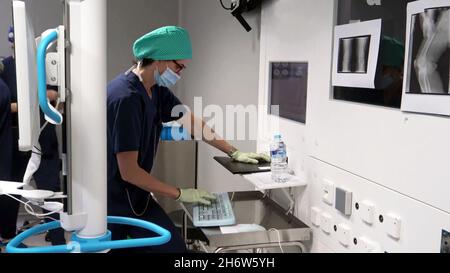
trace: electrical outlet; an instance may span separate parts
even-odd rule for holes
[[[350,245],[351,238],[350,237],[351,233],[351,229],[347,226],[344,224],[340,224],[337,229],[339,242],[344,246],[347,247]]]
[[[327,234],[331,234],[332,228],[332,220],[333,222],[332,216],[326,213],[322,213],[321,217],[321,221],[320,225],[323,232]]]
[[[385,222],[384,224],[386,233],[391,237],[397,240],[399,240],[401,236],[401,228],[402,222],[401,218],[393,214],[388,214],[386,218],[385,217]]]
[[[321,222],[321,211],[320,209],[316,207],[312,207],[311,210],[311,222],[314,226],[319,227]]]
[[[371,225],[373,224],[375,215],[375,206],[371,203],[367,201],[363,201],[360,205],[360,214],[363,221],[368,224]]]
[[[325,179],[323,185],[323,201],[327,204],[331,206],[334,204],[335,188],[335,187],[334,183],[330,181]]]
[[[380,245],[376,242],[373,241],[366,237],[360,237],[358,240],[358,249],[363,253],[381,253],[381,249]]]

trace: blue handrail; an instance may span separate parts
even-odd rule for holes
[[[56,124],[62,124],[62,117],[57,111],[50,109],[47,97],[46,62],[46,52],[49,45],[58,38],[58,31],[54,30],[48,33],[47,35],[43,36],[37,50],[37,67],[38,87],[38,91],[39,103],[40,107],[44,114]]]
[[[113,241],[110,241],[110,236],[107,236],[100,240],[87,240],[81,239],[67,245],[43,247],[17,248],[21,243],[27,239],[37,234],[62,227],[59,221],[52,222],[34,227],[20,234],[11,241],[7,246],[6,251],[9,253],[29,253],[33,254],[42,253],[70,253],[75,252],[88,253],[101,252],[106,250],[130,248],[144,247],[162,245],[170,241],[171,237],[170,232],[152,223],[144,221],[138,219],[118,217],[108,217],[108,224],[128,225],[142,228],[153,232],[159,235],[158,237],[137,239]]]

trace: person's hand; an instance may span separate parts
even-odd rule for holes
[[[180,189],[180,195],[178,199],[175,201],[178,201],[186,203],[200,203],[204,205],[211,205],[211,201],[217,200],[216,199],[216,197],[212,194],[208,192],[194,189]]]
[[[11,103],[11,113],[13,114],[18,113],[18,104],[16,103]]]
[[[258,164],[261,162],[271,162],[271,158],[267,154],[259,153],[244,153],[239,151],[235,151],[231,156],[232,159],[237,162],[249,164]]]
[[[56,102],[58,100],[59,96],[58,92],[54,90],[50,89],[48,89],[47,92],[47,96],[50,102]]]

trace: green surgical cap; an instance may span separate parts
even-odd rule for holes
[[[177,60],[192,59],[192,46],[189,34],[185,29],[173,26],[167,26],[155,30],[141,37],[134,43],[133,50],[134,55],[137,60],[150,59],[158,61],[161,60]]]
[[[381,61],[382,65],[387,66],[402,68],[404,64],[405,52],[405,47],[402,43],[395,39],[387,36],[384,36],[382,40],[381,59]]]

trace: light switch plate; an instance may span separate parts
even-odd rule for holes
[[[314,207],[312,207],[311,210],[311,214],[310,218],[311,222],[314,226],[319,227],[321,222],[321,212],[320,208]]]
[[[361,219],[366,223],[370,225],[371,225],[374,223],[375,213],[375,205],[374,205],[368,201],[363,201],[360,205],[360,211]]]
[[[334,183],[330,181],[325,179],[323,185],[323,201],[327,204],[331,206],[334,204],[334,199],[335,187]]]
[[[351,237],[351,230],[348,226],[344,224],[340,224],[337,231],[338,233],[338,239],[341,244],[346,247],[347,247],[350,245]]]
[[[320,225],[322,229],[323,232],[327,234],[331,234],[332,228],[332,216],[326,213],[322,213],[321,216],[321,221]]]
[[[401,231],[402,221],[400,217],[393,214],[388,214],[385,220],[384,224],[386,233],[391,237],[395,239],[399,240],[401,236]]]

